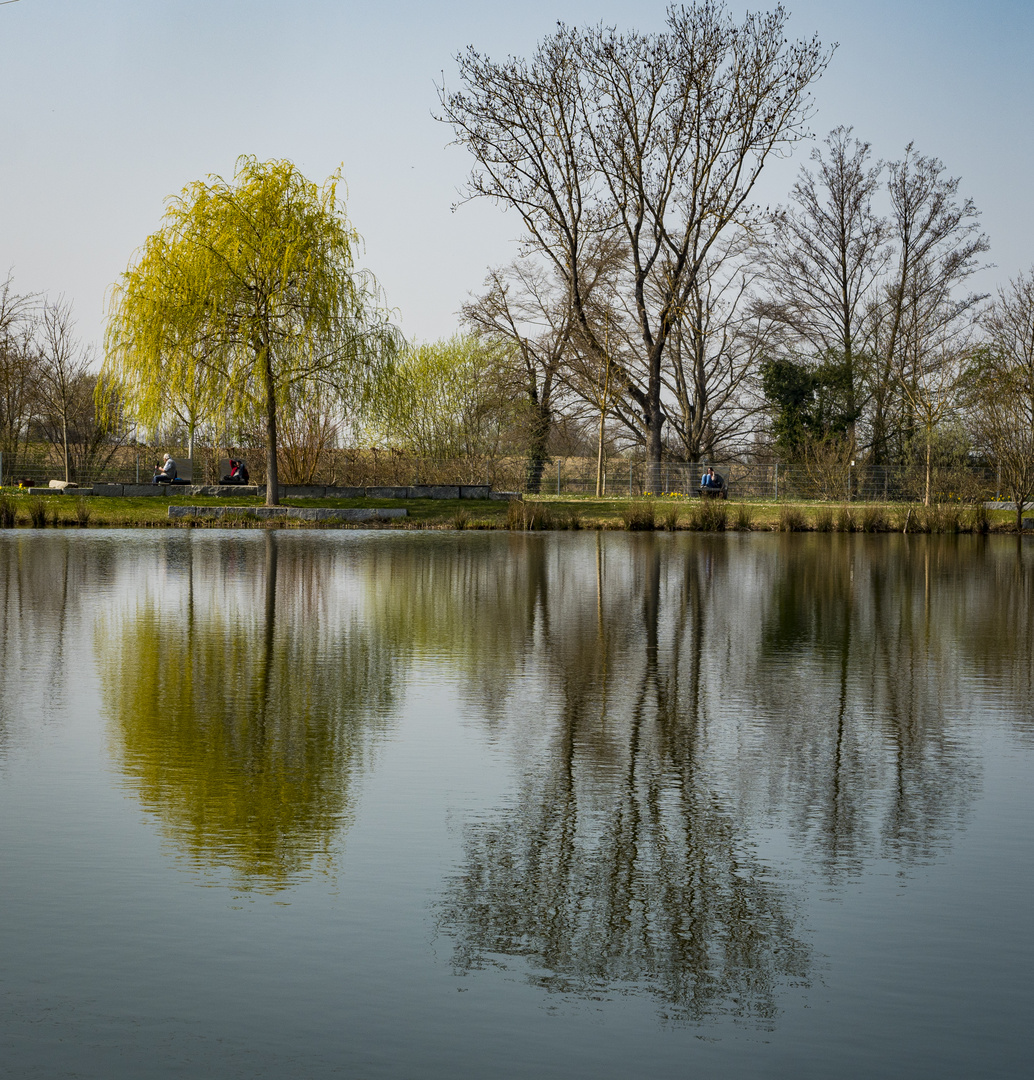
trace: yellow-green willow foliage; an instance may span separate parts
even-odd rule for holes
[[[150,237],[112,291],[105,349],[105,376],[121,384],[128,407],[143,426],[153,428],[175,415],[191,425],[206,416],[240,428],[258,422],[264,427],[267,453],[267,503],[277,502],[277,433],[303,402],[322,401],[347,412],[358,408],[397,349],[397,333],[390,324],[374,278],[356,268],[356,250],[362,241],[347,221],[337,198],[338,173],[320,187],[304,178],[290,161],[264,161],[241,156],[231,183],[217,176],[191,184],[169,202],[162,228]]]
[[[328,612],[321,599],[328,580],[292,545],[280,554],[276,535],[266,534],[263,575],[261,552],[253,548],[237,553],[236,571],[246,580],[265,580],[252,591],[230,588],[230,577],[199,573],[197,586],[174,599],[146,595],[126,610],[98,621],[94,639],[104,708],[111,726],[113,752],[128,786],[183,857],[205,873],[229,872],[239,887],[276,890],[330,862],[334,838],[352,821],[355,783],[366,767],[395,700],[398,664],[389,650],[355,613]]]
[[[417,346],[400,358],[390,378],[382,382],[365,429],[371,439],[418,456],[438,460],[475,458],[496,452],[507,428],[516,418],[516,406],[502,388],[501,366],[504,354],[500,346],[471,335],[456,335],[449,339]]]

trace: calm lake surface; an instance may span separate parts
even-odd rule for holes
[[[259,1077],[263,1078],[1028,1077],[1034,995],[1034,543],[1003,537],[189,531],[81,532],[0,531],[0,1073],[21,1078]]]

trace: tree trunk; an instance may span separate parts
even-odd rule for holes
[[[62,434],[63,446],[64,468],[64,479],[66,483],[71,481],[70,473],[68,440],[67,421],[67,415],[64,411],[62,414]]]
[[[654,494],[660,494],[661,485],[662,429],[665,417],[658,407],[648,419],[646,452],[647,462],[645,485],[645,490]]]
[[[605,414],[603,409],[601,409],[599,423],[597,465],[596,475],[595,498],[602,498],[603,476],[603,452],[604,430],[604,420]]]
[[[551,409],[540,401],[535,401],[530,444],[528,452],[527,491],[531,494],[539,494],[543,473],[548,457],[547,446],[552,419]]]
[[[932,431],[928,427],[926,442],[925,479],[925,492],[924,505],[929,507],[931,500],[931,477],[932,469],[931,465],[932,451]]]
[[[596,485],[596,498],[602,497],[603,491],[603,472],[605,415],[609,393],[610,367],[609,342],[608,340],[608,351],[602,397],[600,403],[600,411],[598,437],[598,447]]]
[[[659,495],[661,487],[662,431],[666,417],[661,407],[661,355],[664,344],[663,338],[653,341],[650,351],[648,384],[644,414],[646,429],[646,460],[645,491]]]
[[[268,347],[264,347],[262,361],[266,386],[266,431],[267,453],[267,487],[265,505],[270,506],[279,505],[279,490],[277,460],[277,427],[275,386],[271,360]]]

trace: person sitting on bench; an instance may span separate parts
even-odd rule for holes
[[[240,485],[248,484],[250,477],[246,464],[243,460],[234,459],[228,455],[229,458],[230,470],[229,474],[222,477],[220,481],[221,484]]]
[[[160,466],[156,464],[152,484],[169,484],[174,482],[178,475],[175,461],[167,452],[164,456],[164,463]]]
[[[701,495],[720,496],[724,489],[724,482],[721,476],[715,473],[713,467],[709,467],[707,471],[701,478]]]

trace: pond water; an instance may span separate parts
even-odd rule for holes
[[[188,531],[75,533],[0,531],[0,1062],[11,1077],[571,1078],[684,1077],[1027,1077],[1034,960],[1034,543],[998,537]]]

